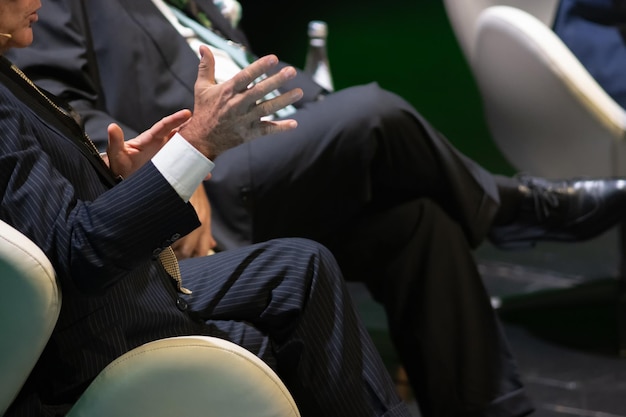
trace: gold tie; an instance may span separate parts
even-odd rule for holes
[[[160,253],[159,258],[161,263],[166,271],[176,282],[178,291],[184,294],[191,294],[192,292],[182,286],[182,279],[177,258],[171,246],[168,246]]]

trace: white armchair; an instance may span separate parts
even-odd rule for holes
[[[289,392],[273,370],[253,354],[233,343],[213,337],[191,336],[158,340],[136,348],[109,364],[91,384],[71,410],[67,417],[167,417],[175,416],[186,417],[300,417],[297,407]],[[0,295],[0,412],[2,416],[21,388],[51,335],[61,307],[61,296],[51,264],[40,249],[26,237],[6,223],[0,221],[0,271],[4,288]]]
[[[49,261],[37,246],[16,230],[0,220],[0,273],[3,289],[0,293],[0,388],[0,416],[4,414],[24,383],[51,335],[60,311],[61,295],[56,282],[54,271]]]
[[[582,176],[609,176],[626,174],[626,111],[606,93],[565,45],[551,29],[558,1],[554,0],[444,0],[450,21],[475,78],[480,92],[487,124],[493,139],[504,155],[516,169],[551,178]]]
[[[532,15],[549,27],[554,20],[559,2],[559,0],[444,0],[447,15],[452,25],[453,30],[464,54],[470,62],[474,46],[474,39],[477,29],[476,23],[481,13],[489,7],[501,5],[515,7]]]

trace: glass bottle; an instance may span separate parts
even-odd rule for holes
[[[308,30],[309,44],[305,62],[304,71],[312,76],[315,82],[325,89],[330,92],[334,91],[334,87],[330,69],[326,43],[327,39],[328,31],[327,23],[323,21],[315,20],[308,23]]]

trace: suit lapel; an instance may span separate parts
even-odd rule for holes
[[[93,154],[90,149],[82,139],[83,132],[81,127],[73,121],[66,118],[57,113],[44,99],[22,80],[19,76],[9,69],[5,71],[0,71],[0,79],[5,86],[19,99],[28,106],[33,116],[40,120],[42,124],[56,131],[60,137],[74,145],[87,159],[105,182],[112,186],[117,183],[112,173],[99,156]]]
[[[136,30],[141,31],[143,35],[151,39],[156,48],[160,50],[160,55],[173,76],[177,78],[189,91],[193,92],[195,81],[197,77],[198,57],[192,50],[187,42],[161,13],[151,0],[122,0],[118,3],[136,23]],[[151,71],[156,70],[152,67]]]

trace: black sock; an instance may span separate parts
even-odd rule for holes
[[[500,205],[493,222],[493,226],[499,226],[511,223],[513,221],[517,218],[520,208],[525,196],[520,189],[520,182],[515,178],[500,176],[495,176],[497,186],[499,191],[500,201]]]

